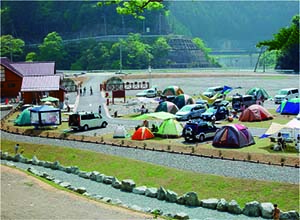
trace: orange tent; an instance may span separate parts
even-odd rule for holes
[[[132,140],[141,140],[150,139],[154,137],[153,133],[146,127],[141,127],[139,128],[138,128],[132,136]]]
[[[254,105],[249,106],[248,108],[243,111],[239,117],[239,121],[247,122],[260,121],[273,119],[273,117],[263,106],[254,104]]]

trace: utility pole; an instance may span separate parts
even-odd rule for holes
[[[119,73],[122,73],[122,44],[120,41],[120,47],[119,45],[120,53],[120,62],[119,60],[120,64],[120,68]]]

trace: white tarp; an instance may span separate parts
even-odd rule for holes
[[[270,126],[266,132],[265,133],[266,135],[270,135],[274,134],[278,132],[283,128],[285,127],[285,125],[277,124],[279,123],[272,122]]]

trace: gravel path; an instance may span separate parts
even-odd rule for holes
[[[195,207],[191,208],[173,203],[168,202],[150,198],[145,196],[138,195],[133,193],[129,193],[118,190],[108,185],[85,179],[73,174],[68,174],[64,172],[56,170],[52,170],[47,168],[25,164],[19,163],[14,163],[17,167],[25,170],[29,167],[33,167],[37,170],[41,172],[45,172],[59,180],[71,183],[72,186],[77,187],[82,187],[86,188],[88,193],[92,194],[96,194],[101,196],[110,198],[114,200],[121,200],[121,202],[129,207],[137,206],[144,210],[151,209],[149,210],[158,209],[166,213],[176,213],[183,212],[189,215],[190,219],[213,220],[217,220],[221,219],[226,220],[241,220],[254,219],[243,215],[233,215],[228,213],[220,212],[200,207]],[[261,218],[254,218],[257,219],[263,219]]]
[[[236,161],[230,161],[215,159],[205,158],[183,155],[172,154],[135,149],[125,148],[121,148],[114,146],[105,145],[63,140],[50,139],[17,135],[8,133],[2,131],[1,134],[2,138],[13,140],[22,140],[24,142],[44,144],[48,144],[54,146],[62,146],[80,149],[91,150],[97,152],[129,158],[169,167],[201,173],[205,173],[238,178],[262,180],[283,182],[299,184],[299,169],[290,167],[283,167],[266,165],[262,164],[248,163]]]

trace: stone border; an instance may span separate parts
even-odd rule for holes
[[[127,179],[120,181],[115,177],[102,174],[97,171],[88,172],[82,171],[76,166],[71,166],[65,167],[60,165],[59,161],[52,162],[39,160],[35,155],[32,159],[26,159],[22,154],[17,154],[14,156],[7,154],[9,153],[0,151],[1,160],[14,161],[48,168],[78,175],[79,177],[105,184],[110,185],[116,189],[123,191],[146,196],[154,199],[163,200],[171,203],[175,203],[191,207],[201,207],[237,215],[242,214],[249,217],[260,217],[268,219],[272,219],[272,213],[274,209],[273,204],[269,202],[260,203],[256,201],[247,202],[243,210],[235,200],[228,202],[222,198],[221,199],[213,198],[199,200],[196,192],[188,192],[181,196],[179,196],[176,192],[162,187],[158,188],[142,186],[137,187],[134,181],[130,179]],[[39,176],[55,183],[63,187],[93,199],[100,200],[105,202],[135,210],[173,218],[176,219],[189,219],[189,216],[185,213],[163,213],[159,208],[151,210],[142,208],[137,206],[128,206],[124,204],[118,199],[113,199],[106,197],[102,197],[101,195],[89,194],[84,187],[75,187],[71,185],[71,183],[61,181],[51,176],[46,173],[42,173],[36,170],[32,167],[28,167],[27,171],[37,176]],[[280,213],[280,220],[299,219],[299,213],[294,210]],[[7,165],[14,166],[13,164],[7,162]]]

